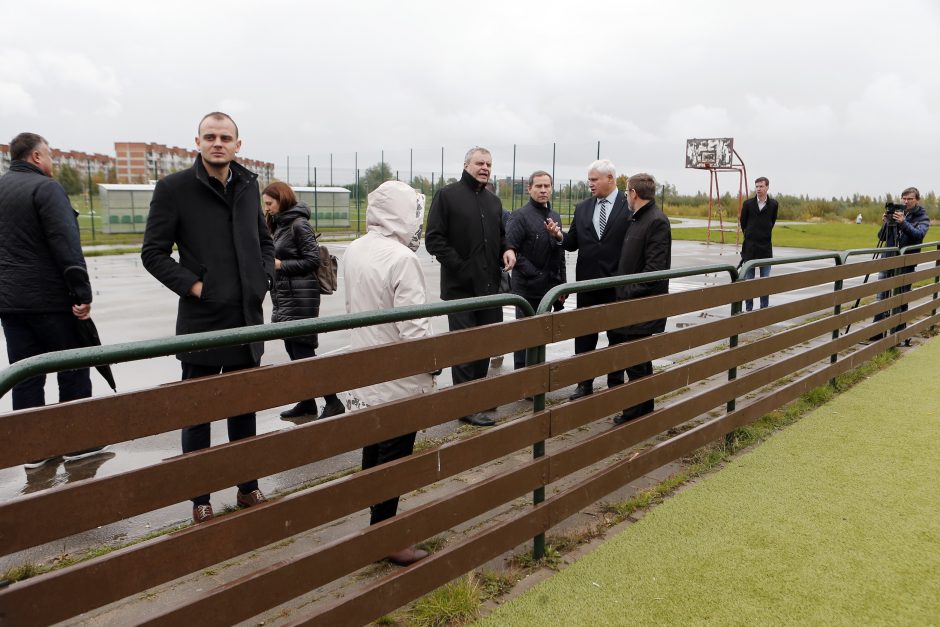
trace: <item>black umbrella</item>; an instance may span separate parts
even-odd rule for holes
[[[77,334],[82,347],[100,346],[102,343],[96,325],[90,317],[83,320],[75,318]],[[74,286],[88,284],[87,270],[80,266],[71,266],[65,270],[65,279],[75,304],[83,304],[77,295]],[[95,368],[110,386],[112,390],[116,392],[116,383],[110,365],[100,365]]]

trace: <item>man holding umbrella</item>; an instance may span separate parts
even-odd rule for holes
[[[61,185],[52,178],[53,164],[51,150],[46,139],[34,133],[20,133],[10,143],[11,167],[0,179],[0,315],[10,364],[43,353],[83,346],[75,320],[89,320],[92,292],[80,243],[77,215]],[[89,368],[58,373],[59,402],[91,397]],[[17,384],[12,391],[13,410],[44,406],[45,375],[40,375]],[[100,453],[104,447],[67,454],[64,460],[71,461]],[[26,469],[37,468],[52,458],[26,463]],[[82,277],[77,281],[66,280],[67,274]],[[68,271],[77,267],[83,272]]]

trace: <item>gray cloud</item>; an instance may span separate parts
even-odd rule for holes
[[[114,141],[135,140],[190,146],[198,117],[218,107],[235,115],[244,139],[243,154],[284,165],[310,162],[322,170],[333,153],[335,169],[351,172],[356,151],[361,169],[377,162],[382,149],[395,168],[407,171],[412,147],[415,170],[439,171],[442,145],[447,173],[459,171],[464,150],[477,142],[493,148],[496,173],[510,175],[515,143],[518,173],[549,167],[555,141],[558,177],[582,178],[600,140],[603,152],[625,172],[645,170],[690,192],[708,188],[707,175],[683,169],[685,138],[730,135],[753,177],[763,173],[773,179],[773,191],[827,196],[893,192],[911,184],[930,190],[936,168],[933,146],[940,131],[940,83],[934,80],[934,61],[940,57],[940,12],[932,1],[898,0],[889,6],[869,0],[843,5],[795,0],[786,4],[735,0],[715,4],[681,0],[666,3],[482,1],[472,5],[430,2],[229,2],[220,14],[216,5],[168,0],[157,7],[110,1],[65,4],[38,0],[3,4],[0,23],[44,25],[41,36],[28,27],[6,32],[0,67],[0,138],[28,128],[44,134],[58,147],[110,152]]]

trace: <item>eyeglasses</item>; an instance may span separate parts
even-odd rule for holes
[[[916,198],[912,197],[902,197],[901,200],[906,202],[911,201],[911,202],[916,201]]]

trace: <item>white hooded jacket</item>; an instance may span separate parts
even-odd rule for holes
[[[413,247],[417,248],[424,215],[424,196],[406,184],[390,180],[368,195],[367,233],[349,245],[343,259],[346,308],[348,314],[428,303],[426,281]],[[347,403],[351,410],[431,391],[434,386],[434,378],[429,374],[419,374],[358,389],[349,394]],[[429,318],[423,318],[393,323],[386,323],[352,330],[351,348],[357,349],[410,339],[427,337],[432,334]]]

